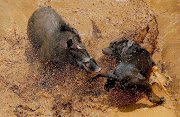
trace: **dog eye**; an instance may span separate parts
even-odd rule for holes
[[[125,42],[121,45],[125,46],[127,44]]]
[[[112,44],[111,42],[110,47],[112,47],[113,49],[114,45],[113,42]]]

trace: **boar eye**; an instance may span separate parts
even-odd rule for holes
[[[69,39],[67,42],[67,47],[70,48],[73,44],[72,39]]]

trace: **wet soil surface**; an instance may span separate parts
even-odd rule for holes
[[[172,103],[176,102],[172,94],[167,91],[169,89],[169,83],[172,79],[167,74],[167,70],[163,60],[162,47],[159,35],[160,33],[157,15],[146,2],[139,0],[134,1],[126,0],[94,0],[90,1],[86,0],[52,0],[35,0],[25,1],[21,0],[15,1],[10,0],[8,1],[0,0],[0,8],[2,12],[0,14],[0,32],[0,90],[0,114],[2,117],[11,116],[23,117],[30,116],[80,117],[135,117],[175,117],[175,107]],[[86,81],[97,74],[89,73],[74,66],[68,65],[63,69],[59,66],[44,65],[39,62],[28,39],[26,32],[27,24],[29,18],[33,12],[41,6],[49,6],[56,10],[67,23],[77,29],[81,36],[82,40],[85,43],[88,53],[97,60],[98,65],[102,68],[102,72],[112,73],[116,65],[115,59],[102,54],[102,48],[107,47],[111,41],[121,37],[125,37],[140,44],[152,54],[157,66],[153,68],[153,72],[150,78],[150,83],[152,84],[154,92],[159,96],[165,96],[166,100],[164,104],[158,105],[149,102],[147,98],[142,92],[138,92],[134,90],[123,91],[117,89],[113,89],[108,92],[104,91],[104,86],[106,79],[101,78],[91,83]]]

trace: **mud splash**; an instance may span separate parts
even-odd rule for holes
[[[174,26],[178,20],[176,17],[172,20],[175,24],[166,29],[167,37],[164,37],[163,27],[169,27],[169,25],[165,23],[168,19],[162,20],[165,15],[160,13],[165,11],[162,7],[158,12],[156,5],[153,1],[144,2],[140,0],[135,1],[123,0],[111,0],[113,1],[105,0],[94,0],[90,1],[86,0],[52,0],[34,0],[26,1],[20,0],[16,1],[8,0],[6,1],[0,0],[1,17],[0,20],[1,31],[0,38],[0,91],[0,99],[0,116],[7,116],[71,116],[78,117],[82,116],[115,117],[119,116],[124,117],[138,116],[139,117],[147,116],[160,117],[176,117],[175,110],[173,103],[174,98],[162,88],[169,81],[165,75],[161,75],[167,72],[174,78],[174,74],[178,74],[177,67],[172,65],[174,62],[174,56],[168,51],[172,50],[176,52],[176,48],[171,46],[171,41],[169,38],[171,33],[168,33]],[[108,46],[110,41],[124,36],[139,43],[154,55],[153,57],[157,64],[157,66],[164,72],[158,71],[155,73],[160,74],[155,79],[153,73],[150,79],[154,85],[153,86],[153,90],[160,96],[165,96],[166,100],[165,104],[158,106],[148,102],[147,98],[139,92],[135,92],[132,96],[132,91],[124,92],[113,89],[110,93],[105,93],[104,88],[105,79],[100,79],[93,83],[87,83],[86,80],[94,75],[85,72],[73,66],[67,66],[66,71],[55,68],[50,70],[43,67],[34,56],[32,48],[27,38],[26,31],[27,22],[32,13],[41,6],[50,6],[56,10],[62,17],[65,21],[78,30],[90,54],[96,59],[98,63],[103,69],[103,71],[112,72],[116,64],[112,59],[105,56],[101,53],[102,48]],[[176,15],[178,6],[168,11],[167,16],[170,20],[172,17],[168,14],[172,12],[175,17]],[[166,56],[173,56],[172,59]],[[179,95],[175,97],[179,100]],[[167,46],[170,50],[165,49]],[[176,35],[175,30],[173,35]],[[153,83],[156,79],[156,84]],[[153,7],[149,6],[150,3]],[[167,7],[171,8],[172,6]]]

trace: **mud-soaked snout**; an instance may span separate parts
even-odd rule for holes
[[[95,60],[94,59],[90,57],[91,58],[88,58],[84,61],[81,63],[83,68],[87,70],[85,71],[92,72],[99,72],[101,69],[97,64]]]
[[[93,59],[95,58],[90,57],[90,56],[86,50],[87,49],[71,49],[70,51],[70,55],[72,55],[72,57],[71,57],[76,65],[77,63],[79,67],[86,70],[88,72],[99,72],[101,69],[97,64],[95,60]]]

